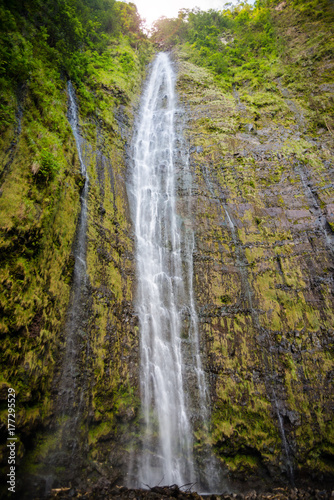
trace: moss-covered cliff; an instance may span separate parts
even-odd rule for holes
[[[67,53],[40,38],[38,28],[30,16],[36,6],[31,4],[27,15],[12,3],[10,11],[1,6],[2,22],[10,22],[2,32],[2,51],[7,57],[11,39],[22,38],[21,59],[29,69],[28,79],[25,71],[15,73],[15,61],[4,60],[6,72],[2,75],[1,198],[1,367],[1,471],[7,475],[7,393],[10,386],[16,391],[16,446],[17,488],[24,487],[29,498],[60,482],[68,482],[82,469],[91,461],[90,474],[100,475],[93,467],[110,453],[110,443],[116,448],[115,461],[119,460],[118,448],[126,446],[122,431],[123,423],[132,418],[139,397],[133,395],[137,373],[137,336],[132,301],[134,286],[133,242],[126,191],[126,145],[131,133],[134,112],[151,49],[144,37],[120,20],[117,32],[101,36],[100,47],[87,44],[80,52],[72,47]],[[81,284],[78,306],[73,312],[73,278],[78,252],[78,222],[81,210],[80,198],[85,181],[81,173],[77,147],[68,119],[69,100],[67,82],[70,77],[73,81],[77,96],[81,152],[89,176],[87,233],[85,238],[87,278]],[[30,40],[24,32],[28,24],[29,31],[37,30],[36,40]],[[69,412],[64,401],[70,389]],[[126,4],[118,3],[118,11],[127,10]],[[26,53],[28,45],[35,54]]]
[[[198,308],[201,320],[203,348],[207,356],[207,371],[212,391],[212,444],[222,463],[228,467],[230,477],[239,480],[270,482],[279,479],[333,482],[333,240],[333,131],[331,125],[333,107],[332,56],[329,50],[331,25],[308,17],[287,1],[266,11],[276,35],[277,56],[272,58],[270,70],[262,81],[245,65],[228,92],[227,81],[192,63],[194,54],[188,43],[176,51],[179,72],[177,88],[188,115],[187,131],[194,182],[193,204],[196,232],[196,252],[194,256],[194,269]],[[266,57],[259,54],[259,67]],[[326,11],[329,21],[331,12],[329,4]]]
[[[157,42],[173,50],[177,74],[177,91],[186,115],[185,137],[188,142],[193,183],[191,203],[195,232],[194,281],[203,355],[212,398],[212,426],[209,441],[231,485],[247,488],[289,482],[332,485],[334,472],[333,387],[333,251],[334,231],[333,168],[333,6],[327,1],[261,1],[255,10],[242,5],[228,13],[207,32],[209,18],[188,18],[194,31],[185,36],[183,13],[174,23],[173,33],[155,34]],[[17,481],[29,498],[42,494],[52,486],[105,481],[107,485],[124,481],[131,444],[131,432],[137,432],[139,409],[138,370],[138,326],[134,306],[135,286],[134,241],[126,185],[129,164],[128,147],[146,65],[154,50],[140,34],[132,8],[113,1],[114,25],[110,28],[105,18],[103,29],[88,23],[98,21],[77,2],[67,2],[87,29],[84,33],[70,23],[65,39],[52,24],[52,2],[47,2],[48,23],[41,24],[38,2],[28,2],[26,10],[15,4],[1,6],[1,49],[5,63],[1,70],[0,206],[1,356],[0,382],[1,472],[7,475],[7,394],[9,386],[16,390]],[[86,279],[81,284],[74,335],[68,343],[69,322],[73,314],[73,280],[83,184],[77,148],[68,120],[67,79],[73,80],[78,105],[81,149],[89,178],[86,248]],[[62,379],[70,361],[71,413],[61,406],[68,388]]]

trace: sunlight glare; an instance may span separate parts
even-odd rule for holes
[[[142,18],[146,19],[146,23],[147,28],[151,28],[153,22],[162,16],[169,17],[177,17],[179,10],[183,8],[192,9],[198,7],[202,10],[217,9],[221,11],[226,3],[236,4],[238,0],[167,0],[163,2],[155,0],[136,0],[132,3],[136,4],[139,13]],[[253,4],[255,0],[248,0],[248,3]]]

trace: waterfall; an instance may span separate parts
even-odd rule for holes
[[[80,329],[84,314],[84,304],[83,293],[87,283],[86,262],[86,247],[87,215],[88,217],[87,205],[89,182],[88,174],[83,157],[82,148],[82,140],[79,132],[78,113],[74,89],[70,80],[68,83],[68,119],[75,139],[77,151],[79,159],[81,174],[84,180],[84,185],[81,194],[81,209],[77,229],[74,252],[75,257],[73,283],[65,328],[66,332],[66,342],[64,362],[60,384],[60,405],[62,414],[73,414],[73,407],[81,408],[77,400],[75,405],[74,401],[79,397],[82,398],[82,394],[78,396],[77,392],[77,363],[80,350],[80,340],[78,336],[78,330]],[[75,424],[79,416],[75,415]],[[70,421],[66,425],[71,426]]]
[[[81,174],[84,179],[84,186],[81,195],[81,210],[76,241],[74,281],[77,281],[77,285],[86,280],[86,242],[87,220],[87,204],[89,185],[89,179],[87,169],[83,158],[81,137],[79,132],[78,115],[78,111],[76,102],[74,89],[72,84],[69,80],[68,85],[69,106],[68,104],[68,118],[76,143],[76,147],[79,159]]]
[[[194,412],[190,407],[196,405],[197,417],[207,418],[208,410],[206,385],[199,352],[198,324],[192,286],[192,255],[194,242],[193,233],[177,211],[176,184],[176,138],[175,116],[177,112],[175,89],[175,77],[168,54],[160,53],[156,58],[143,96],[138,127],[134,143],[133,195],[134,201],[134,218],[137,246],[136,254],[138,283],[137,304],[140,328],[140,379],[142,411],[144,426],[140,456],[138,463],[138,485],[175,484],[181,485],[197,481],[193,453],[193,428]],[[192,397],[188,396],[191,388]]]
[[[53,437],[49,442],[48,447],[43,458],[43,463],[39,463],[36,475],[32,475],[33,482],[29,484],[29,488],[34,488],[41,482],[45,487],[44,496],[50,495],[51,489],[61,484],[72,484],[75,479],[80,477],[85,459],[85,429],[82,424],[84,411],[87,407],[88,394],[87,371],[82,369],[83,354],[89,360],[90,350],[89,340],[83,340],[87,327],[89,310],[87,306],[88,300],[87,288],[89,283],[86,266],[87,235],[88,215],[87,204],[89,188],[89,178],[83,154],[83,140],[80,134],[79,120],[74,88],[69,81],[67,85],[68,101],[68,111],[67,115],[74,137],[80,165],[80,172],[84,183],[80,197],[81,206],[73,249],[74,259],[74,267],[73,280],[64,329],[64,352],[60,368],[59,366],[58,392],[54,405],[53,417],[49,425],[48,435]]]

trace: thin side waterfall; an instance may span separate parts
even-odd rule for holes
[[[55,402],[54,418],[50,430],[54,438],[48,449],[37,475],[33,476],[34,480],[42,480],[45,488],[44,495],[49,495],[52,488],[61,484],[71,484],[74,478],[78,477],[84,461],[83,447],[85,438],[82,423],[83,412],[87,404],[87,381],[85,373],[81,373],[81,359],[84,347],[86,359],[89,359],[89,341],[84,342],[83,338],[88,321],[87,294],[87,286],[89,282],[86,267],[87,229],[88,215],[87,204],[89,185],[89,180],[86,166],[83,156],[83,141],[80,135],[78,112],[74,89],[70,81],[67,86],[68,96],[68,118],[75,140],[80,166],[80,172],[85,182],[80,196],[81,206],[73,251],[74,257],[74,267],[73,280],[64,331],[65,341],[63,359],[60,369],[57,398]]]
[[[86,281],[86,241],[87,219],[87,203],[89,184],[89,179],[87,170],[82,151],[82,140],[79,131],[78,111],[76,101],[74,89],[72,84],[69,80],[68,85],[69,106],[68,107],[68,119],[75,139],[80,166],[81,175],[84,179],[84,186],[81,195],[81,210],[77,235],[75,261],[75,275],[74,279],[81,281]]]
[[[64,414],[72,411],[75,396],[77,372],[77,368],[76,364],[79,351],[77,332],[80,326],[82,320],[83,302],[83,292],[87,281],[86,264],[86,244],[87,222],[87,204],[89,185],[89,181],[88,174],[82,151],[82,140],[79,131],[78,112],[74,89],[72,84],[69,80],[68,85],[68,95],[69,99],[68,112],[68,119],[75,139],[80,166],[80,170],[81,174],[84,179],[84,185],[81,194],[81,208],[76,235],[74,255],[75,259],[74,266],[74,273],[72,291],[66,324],[66,337],[65,360],[63,372],[60,384],[61,400],[62,411]]]
[[[137,303],[140,327],[140,381],[144,432],[138,466],[138,485],[177,484],[193,483],[197,480],[193,454],[193,413],[190,407],[196,405],[197,417],[206,418],[208,413],[207,391],[199,351],[198,324],[192,288],[192,256],[194,241],[193,234],[176,210],[176,139],[175,116],[177,112],[175,90],[175,77],[168,54],[160,53],[155,60],[142,102],[134,149],[133,191],[135,228],[137,245],[137,265],[138,287]],[[190,388],[192,393],[191,401],[189,396]]]

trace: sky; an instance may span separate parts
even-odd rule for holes
[[[146,23],[149,27],[152,23],[152,22],[162,16],[171,17],[177,17],[179,9],[184,8],[192,9],[193,8],[198,7],[202,10],[216,9],[223,10],[225,3],[237,4],[237,0],[130,0],[136,4],[138,11],[141,17],[146,19]],[[248,0],[248,3],[253,4],[255,0]]]

